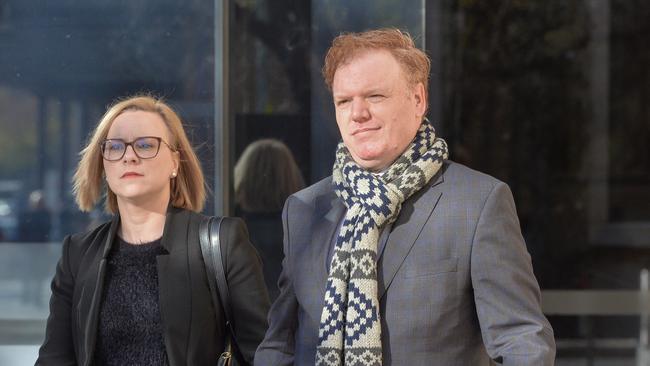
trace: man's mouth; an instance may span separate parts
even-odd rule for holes
[[[364,127],[366,128],[361,128],[356,130],[352,133],[352,137],[353,136],[367,132],[375,131],[380,129],[380,127]]]

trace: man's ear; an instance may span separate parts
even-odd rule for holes
[[[419,116],[423,116],[427,108],[427,102],[425,89],[423,84],[420,82],[416,84],[413,90],[413,96],[416,108],[417,113]]]

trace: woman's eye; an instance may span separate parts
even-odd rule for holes
[[[109,145],[109,149],[112,151],[117,151],[122,150],[124,145],[121,143],[115,142],[117,143],[110,143]]]
[[[153,145],[150,143],[146,141],[140,141],[136,142],[137,149],[145,150],[153,148]]]

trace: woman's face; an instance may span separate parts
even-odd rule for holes
[[[169,141],[169,132],[162,118],[156,113],[144,111],[125,111],[114,120],[107,134],[106,141],[102,146],[104,171],[109,188],[117,197],[118,205],[126,201],[140,205],[166,205],[170,198],[170,179],[174,179],[178,171],[179,159],[178,152],[172,151],[168,145]],[[145,139],[141,137],[154,137]]]

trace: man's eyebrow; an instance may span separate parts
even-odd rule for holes
[[[392,89],[387,87],[383,87],[385,88],[375,88],[364,91],[362,95],[367,96],[378,94],[386,94],[390,93]],[[334,100],[347,99],[351,97],[349,94],[341,93],[339,94],[333,94],[333,98]]]
[[[385,94],[387,92],[383,89],[371,89],[366,92],[366,95]]]
[[[365,94],[367,95],[382,94],[387,94],[391,92],[392,90],[392,88],[388,87],[380,87],[378,88],[369,89]]]

